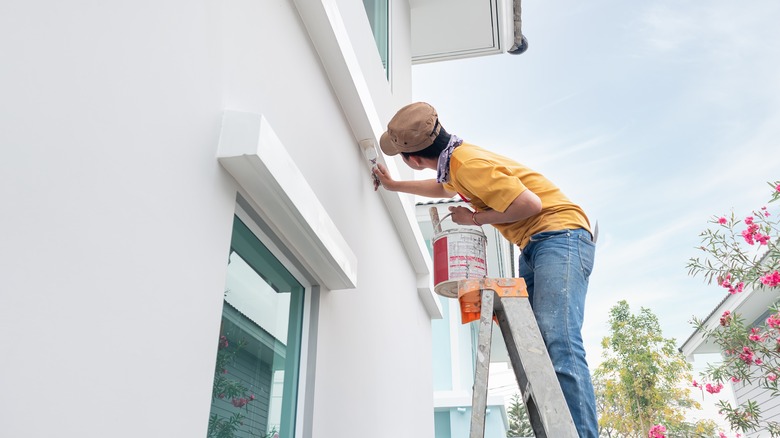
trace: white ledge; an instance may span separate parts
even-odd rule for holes
[[[261,114],[235,111],[225,111],[223,118],[217,157],[221,165],[230,173],[287,242],[295,253],[322,285],[330,289],[354,288],[357,283],[357,261],[354,254],[279,139]]]

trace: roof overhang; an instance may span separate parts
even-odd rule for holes
[[[490,0],[484,1],[462,0],[410,0],[411,12],[412,56],[413,63],[424,63],[502,53],[509,50],[514,44],[515,25],[513,0]]]
[[[770,306],[778,300],[778,290],[774,289],[761,287],[756,289],[749,289],[744,292],[726,296],[706,318],[703,322],[704,331],[714,330],[719,325],[722,314],[726,311],[737,314],[749,324],[754,321],[767,311]],[[694,355],[703,354],[720,353],[719,347],[711,340],[705,338],[702,330],[697,328],[679,349],[689,361],[693,361]]]

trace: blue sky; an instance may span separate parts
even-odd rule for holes
[[[688,259],[697,255],[698,235],[712,215],[735,212],[739,218],[764,205],[770,196],[765,181],[780,179],[780,8],[780,2],[766,0],[747,3],[719,0],[705,2],[683,1],[623,2],[565,0],[557,2],[523,2],[523,31],[531,44],[526,54],[492,56],[414,66],[413,98],[434,104],[446,129],[467,141],[503,153],[545,174],[600,225],[596,264],[587,300],[584,332],[589,360],[593,366],[601,359],[600,340],[608,334],[607,319],[609,308],[624,298],[636,312],[641,306],[650,308],[660,319],[664,336],[676,338],[679,345],[692,333],[691,316],[705,317],[724,296],[724,290],[687,276],[685,266]]]

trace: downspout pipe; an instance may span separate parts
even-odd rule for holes
[[[514,44],[506,51],[510,54],[517,55],[524,53],[528,48],[528,42],[526,38],[522,33],[521,26],[521,0],[513,0],[514,31]]]

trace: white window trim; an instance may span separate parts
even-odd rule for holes
[[[331,290],[353,288],[357,286],[357,261],[356,257],[308,183],[263,115],[249,112],[224,111],[217,156],[220,163],[234,178],[280,237],[305,267],[321,284]]]

